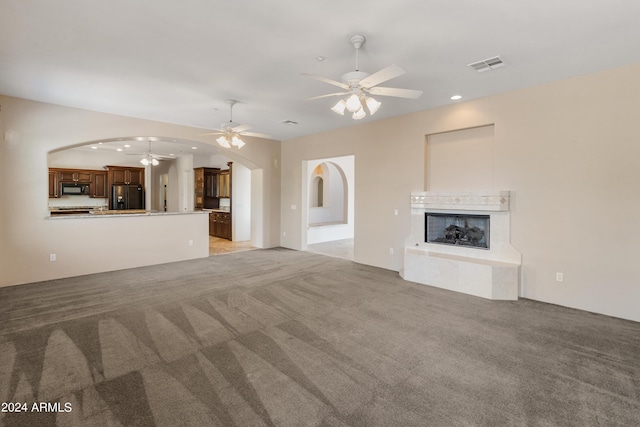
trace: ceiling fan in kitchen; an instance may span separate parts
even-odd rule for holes
[[[422,95],[424,91],[418,90],[386,87],[382,87],[377,85],[406,73],[403,69],[396,65],[389,66],[373,74],[359,70],[359,50],[366,39],[362,34],[355,34],[349,40],[356,50],[356,64],[355,71],[345,73],[341,78],[341,82],[320,76],[304,73],[302,75],[328,83],[343,89],[343,91],[309,98],[311,100],[335,96],[345,96],[330,109],[338,114],[344,115],[345,109],[352,113],[352,118],[356,120],[365,118],[367,109],[372,116],[380,107],[382,103],[371,96],[373,95],[417,99]]]
[[[148,140],[149,146],[148,150],[144,153],[127,153],[125,154],[130,155],[143,156],[139,162],[145,166],[150,165],[155,166],[159,165],[159,162],[165,160],[171,160],[176,158],[175,156],[167,155],[154,154],[151,149],[151,139]]]
[[[221,135],[215,140],[219,145],[225,148],[231,148],[233,145],[239,149],[243,147],[246,143],[240,138],[243,136],[248,136],[264,138],[271,138],[271,135],[253,132],[247,132],[251,127],[251,125],[234,123],[232,119],[233,107],[238,101],[231,99],[225,100],[230,106],[230,119],[228,123],[223,123],[219,129],[212,129],[217,132],[202,134],[205,135]]]

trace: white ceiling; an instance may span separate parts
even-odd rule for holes
[[[234,122],[252,124],[253,131],[270,134],[281,140],[449,104],[451,95],[462,94],[462,101],[640,61],[640,2],[629,0],[488,0],[424,1],[408,0],[309,0],[305,1],[211,0],[67,0],[60,2],[45,0],[0,0],[0,93],[11,96],[210,129],[229,119],[228,97],[241,101],[234,108]],[[360,70],[372,73],[395,63],[408,73],[383,85],[425,91],[419,100],[379,98],[384,103],[376,115],[358,122],[330,111],[336,97],[310,101],[304,99],[336,91],[331,85],[304,77],[300,73],[318,74],[336,80],[355,67],[355,52],[348,38],[358,32],[368,37],[360,52]],[[477,73],[466,65],[499,54],[508,65],[487,73]],[[280,124],[284,120],[296,121],[298,125]]]

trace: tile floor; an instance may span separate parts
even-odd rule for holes
[[[223,254],[228,253],[238,252],[252,250],[257,248],[253,247],[249,241],[237,242],[233,242],[226,239],[210,236],[209,237],[209,254],[210,256]]]

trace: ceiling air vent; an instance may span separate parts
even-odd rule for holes
[[[498,56],[490,58],[469,64],[467,65],[472,68],[478,72],[483,72],[487,71],[504,66],[505,64],[502,59]]]

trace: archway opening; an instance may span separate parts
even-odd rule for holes
[[[304,205],[305,211],[303,216],[306,220],[306,250],[347,259],[353,259],[354,235],[354,181],[355,177],[354,166],[354,156],[329,158],[307,161],[306,168],[308,175],[305,182],[307,196]]]

